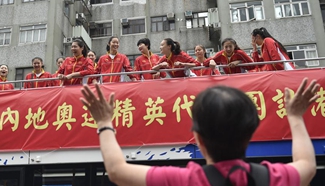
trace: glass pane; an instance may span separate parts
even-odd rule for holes
[[[316,51],[306,51],[306,58],[316,58],[317,56]]]
[[[297,47],[295,46],[287,46],[285,47],[287,51],[292,50],[297,50]]]
[[[263,20],[264,18],[263,11],[262,7],[255,7],[255,18],[258,20]]]
[[[283,17],[282,10],[281,6],[276,6],[275,8],[275,12],[276,18],[282,18]]]
[[[163,29],[163,22],[159,22],[157,25],[157,31],[162,31]]]
[[[249,7],[251,8],[248,8],[249,20],[251,20],[251,19],[255,18],[254,12],[254,8],[253,7]]]
[[[256,5],[254,6],[262,5],[262,2],[260,1],[254,1],[252,2],[247,2],[247,6],[249,6]]]
[[[3,0],[3,4],[5,5],[8,4],[8,0]],[[1,0],[0,1],[1,3]]]
[[[208,17],[207,17],[203,19],[205,20],[205,26],[208,26],[209,24]]]
[[[35,30],[33,34],[33,41],[39,41],[39,33],[40,31],[39,30]]]
[[[123,28],[122,33],[123,34],[128,34],[128,28]]]
[[[197,28],[198,26],[198,20],[197,19],[193,19],[193,23],[192,28]]]
[[[186,28],[192,28],[192,21],[190,20],[186,20]]]
[[[34,29],[39,29],[46,28],[46,25],[44,24],[40,24],[42,25],[36,25],[35,24]]]
[[[238,11],[236,10],[231,10],[232,12],[231,11],[232,15],[232,22],[238,22],[239,21],[238,18]]]
[[[204,18],[200,18],[199,17],[198,22],[199,20],[198,27],[204,27],[205,26],[205,22]]]
[[[175,30],[175,23],[170,23],[170,30]]]
[[[235,4],[231,4],[230,7],[233,8],[237,8],[246,7],[245,3],[237,3]]]
[[[29,30],[33,29],[33,26],[23,26],[25,27],[21,27],[20,30]]]
[[[307,15],[310,14],[308,6],[308,3],[301,3],[301,4],[303,15]]]
[[[299,48],[302,49],[316,49],[316,45],[300,45]]]
[[[293,4],[293,15],[296,16],[301,15],[300,8],[299,9],[299,4]]]
[[[202,12],[204,13],[198,13],[198,17],[207,17],[208,15],[208,13],[206,12]]]
[[[157,24],[155,23],[151,23],[151,30],[152,32],[156,32],[157,31],[156,26],[157,28]]]
[[[304,51],[294,51],[293,54],[293,58],[296,59],[304,59],[305,57]]]
[[[0,34],[0,45],[4,45],[4,34]]]
[[[274,0],[275,3],[281,3],[290,2],[290,0]]]
[[[27,31],[26,43],[27,42],[32,42],[32,36],[33,32],[31,31]]]
[[[26,31],[22,31],[21,33],[20,31],[20,43],[25,43],[25,39]]]
[[[10,33],[6,33],[5,36],[5,45],[8,45],[10,42],[10,38],[11,34]],[[0,43],[1,45],[1,41]]]
[[[285,17],[292,16],[292,14],[290,4],[288,5],[284,5]]]
[[[140,33],[145,33],[145,25],[140,25]]]
[[[246,10],[247,9],[241,9],[239,10],[240,14],[240,21],[247,21]]]
[[[47,30],[43,29],[41,30],[40,31],[40,41],[45,41],[46,39],[46,31]]]

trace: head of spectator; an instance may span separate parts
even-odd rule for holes
[[[8,65],[4,64],[3,64],[1,65],[0,66],[0,75],[2,79],[6,79],[8,74],[9,69]]]
[[[143,38],[141,39],[137,42],[137,44],[139,51],[143,54],[148,55],[150,50],[150,44],[151,46],[150,41],[148,38]]]
[[[208,58],[206,52],[206,48],[202,45],[196,45],[194,49],[196,58],[199,59],[204,59]]]
[[[260,28],[254,29],[251,35],[252,35],[252,41],[256,43],[256,44],[260,46],[264,43],[264,39],[266,38],[270,38],[274,40],[280,47],[282,50],[283,51],[287,54],[287,50],[285,48],[282,44],[283,43],[281,43],[273,37],[271,35],[267,30],[266,28],[262,27]]]
[[[111,54],[116,55],[118,51],[119,45],[119,41],[118,37],[114,36],[112,36],[111,38],[110,36],[108,43],[106,47],[107,52]]]
[[[234,159],[241,159],[245,157],[246,149],[250,140],[260,121],[257,112],[256,107],[250,98],[246,94],[239,90],[234,88],[222,86],[209,88],[198,95],[195,100],[192,108],[193,124],[192,128],[196,141],[200,148],[202,153],[205,157],[209,156],[213,162],[217,162]],[[199,145],[204,143],[204,146]]]
[[[89,58],[95,63],[96,63],[96,53],[94,51],[90,50],[89,49],[87,56]]]
[[[43,69],[43,59],[39,57],[34,57],[32,60],[33,72],[37,74],[42,73]]]
[[[56,64],[58,68],[59,70],[59,68],[64,61],[65,59],[65,57],[58,57],[56,60]]]
[[[172,54],[176,55],[180,54],[181,51],[179,42],[175,41],[170,38],[165,38],[160,44],[160,50],[161,54],[163,54],[167,57],[168,57]]]
[[[82,55],[83,57],[87,57],[88,50],[84,42],[80,39],[76,39],[74,40],[73,41],[71,47],[71,52],[72,52],[74,57],[78,57]]]
[[[228,57],[232,56],[235,50],[240,50],[240,49],[237,44],[235,40],[231,38],[227,38],[223,40],[222,43],[221,43],[225,53]]]

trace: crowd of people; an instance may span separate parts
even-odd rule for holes
[[[213,56],[208,58],[206,51],[204,46],[200,45],[194,47],[196,60],[181,49],[180,43],[170,38],[164,38],[160,44],[160,52],[164,56],[160,57],[150,51],[150,40],[147,38],[140,39],[137,44],[139,50],[142,54],[135,59],[134,67],[132,68],[129,60],[126,55],[118,52],[119,46],[119,39],[114,36],[110,37],[106,47],[107,53],[99,57],[97,62],[96,51],[88,50],[84,42],[80,39],[73,40],[71,47],[72,57],[59,57],[56,61],[58,69],[53,75],[43,70],[43,60],[39,57],[35,57],[32,61],[33,71],[27,75],[25,79],[29,80],[47,78],[58,78],[60,80],[24,82],[24,88],[33,88],[54,86],[81,85],[83,76],[95,74],[107,74],[125,72],[156,70],[157,72],[153,73],[133,74],[128,74],[131,81],[157,79],[164,78],[168,75],[172,78],[183,77],[189,77],[213,75],[221,75],[216,65],[223,65],[222,72],[228,74],[263,71],[286,70],[294,69],[293,63],[282,63],[259,65],[237,66],[242,63],[250,63],[266,61],[289,60],[287,52],[281,43],[271,36],[264,27],[258,29],[254,29],[251,36],[253,51],[252,56],[247,55],[237,44],[235,40],[231,38],[227,38],[222,41],[222,50],[218,52]],[[118,75],[111,75],[100,78],[96,77],[92,77],[88,79],[88,84],[101,80],[104,83],[118,82],[125,81],[124,76]],[[1,81],[4,82],[8,73],[8,65],[2,65],[1,70]],[[12,85],[2,84],[2,90],[14,89]],[[180,69],[178,68],[186,69],[166,72],[158,71],[161,69]],[[261,46],[261,55],[258,54],[257,46]],[[210,67],[211,68],[191,69],[191,67],[201,67]]]

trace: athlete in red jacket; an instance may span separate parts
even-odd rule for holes
[[[96,72],[97,74],[118,73],[123,71],[123,70],[127,72],[132,72],[133,70],[130,64],[129,60],[124,54],[118,53],[119,43],[118,37],[112,36],[109,40],[108,44],[106,48],[108,53],[104,55],[101,56],[99,60],[97,65]],[[121,75],[118,75],[114,76],[103,76],[103,82],[117,82],[124,81]],[[136,81],[136,75],[130,74],[132,75],[128,75],[132,81]]]
[[[8,70],[8,66],[4,64],[0,65],[0,82],[6,82],[7,80]],[[10,90],[14,89],[14,86],[10,83],[6,84],[0,84],[0,89],[3,90]]]
[[[85,56],[87,56],[87,49],[83,41],[79,39],[75,39],[72,43],[71,50],[73,54],[73,57],[67,57],[63,63],[60,67],[58,71],[59,75],[58,77],[62,80],[64,80],[63,85],[78,85],[82,84],[82,78],[79,78],[86,75],[90,75],[94,73],[93,61]]]
[[[159,56],[155,54],[153,54],[150,50],[150,40],[147,38],[143,38],[139,40],[137,44],[139,50],[142,54],[142,55],[136,58],[134,65],[134,70],[137,71],[141,71],[152,70],[152,66],[153,67],[158,64],[159,58]],[[137,74],[137,77],[140,81],[140,79],[144,79],[148,80],[153,79],[158,79],[166,77],[166,73],[164,72],[158,72],[154,74],[151,73]]]
[[[32,59],[33,70],[32,72],[27,74],[25,78],[25,80],[41,79],[46,78],[52,78],[52,76],[50,72],[46,72],[42,67],[43,65],[43,61],[40,57],[36,57]],[[52,86],[54,85],[54,81],[34,81],[32,82],[28,82],[24,83],[24,88],[30,88],[47,87]]]
[[[237,65],[241,63],[253,63],[253,60],[243,51],[238,47],[236,41],[231,38],[227,38],[222,41],[222,45],[224,49],[220,51],[214,56],[206,60],[204,63],[205,66],[209,66],[211,60],[212,60],[216,63],[214,64],[224,65],[228,65],[228,67],[223,67],[224,72],[227,74],[240,73],[244,72],[245,68],[247,70],[251,70],[255,68],[255,65],[249,66],[238,67]]]
[[[165,68],[172,69],[197,66],[201,65],[194,59],[185,52],[181,51],[179,43],[169,38],[166,38],[161,42],[160,47],[161,53],[165,55],[159,60],[158,65],[154,66],[152,70],[157,70]],[[190,76],[190,74],[194,74],[192,71],[188,70],[187,73],[190,73],[188,74],[187,75],[185,70],[179,70],[177,71],[173,71],[169,72],[169,75],[174,78],[177,77],[183,77]]]
[[[197,62],[198,62],[202,65],[200,66],[204,66],[204,61],[208,58],[207,56],[205,47],[201,45],[198,45],[194,48]],[[217,75],[221,75],[220,74],[219,70],[215,68],[213,70],[209,68],[210,69],[201,69],[193,70],[194,73],[198,76]]]
[[[253,57],[255,62],[271,61],[286,60],[290,60],[286,50],[282,44],[271,36],[266,29],[262,27],[262,28],[253,30],[252,35]],[[282,63],[269,64],[263,65],[259,65],[259,70],[264,71],[285,70],[283,69],[290,70],[294,69],[294,66],[292,62],[288,63],[286,69]],[[255,45],[257,45],[261,46],[261,51],[262,55],[260,58],[257,51],[257,46]]]

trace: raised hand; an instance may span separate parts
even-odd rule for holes
[[[307,88],[305,88],[307,84],[308,79],[304,78],[297,91],[295,95],[291,98],[288,88],[285,88],[285,97],[286,109],[288,116],[302,116],[305,112],[309,105],[313,103],[313,102],[320,96],[316,94],[318,90],[320,85],[316,83],[316,79],[312,81]]]
[[[99,86],[99,84],[95,84],[96,90],[98,95],[98,99],[95,95],[86,84],[81,90],[82,94],[83,94],[83,98],[80,98],[81,102],[86,106],[91,113],[93,118],[94,118],[98,125],[98,129],[99,128],[103,126],[108,124],[106,123],[111,123],[114,111],[114,93],[111,93],[109,98],[108,101],[106,101]]]

